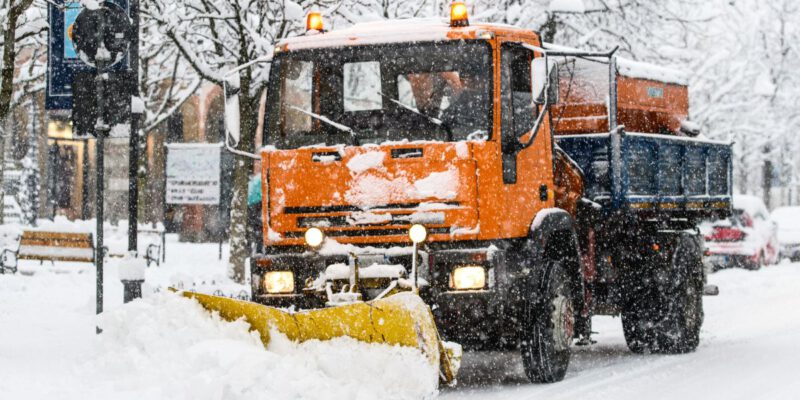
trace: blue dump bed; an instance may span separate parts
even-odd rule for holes
[[[611,213],[632,213],[645,218],[694,219],[711,219],[729,216],[730,210],[732,181],[731,144],[677,136],[629,133],[620,130],[613,133],[557,136],[556,142],[582,169],[585,185],[584,197],[601,205],[604,211]]]

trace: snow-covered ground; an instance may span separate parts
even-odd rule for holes
[[[683,355],[635,355],[626,348],[619,318],[594,317],[593,330],[600,333],[593,337],[598,343],[588,348],[577,348],[564,381],[548,385],[532,385],[526,381],[519,356],[514,353],[475,353],[466,355],[457,389],[444,391],[442,398],[450,399],[682,399],[800,399],[800,380],[797,367],[800,363],[800,263],[784,263],[758,271],[724,270],[710,276],[709,282],[720,287],[719,297],[704,297],[705,316],[700,347],[695,353]]]
[[[105,308],[109,311],[99,320],[94,315],[94,268],[88,265],[60,263],[54,266],[29,262],[20,269],[26,274],[0,275],[0,398],[51,399],[129,398],[134,399],[293,399],[298,398],[409,399],[431,397],[435,392],[435,374],[415,350],[357,343],[347,339],[298,345],[277,339],[266,350],[242,322],[233,324],[211,318],[197,304],[155,288],[177,285],[211,293],[217,290],[231,296],[247,289],[233,283],[224,275],[226,259],[218,260],[218,245],[178,243],[175,237],[167,237],[167,264],[147,269],[148,297],[122,307],[122,289],[116,277],[115,260],[108,265]],[[440,390],[441,398],[653,399],[698,398],[708,399],[797,398],[800,388],[796,367],[800,354],[800,265],[786,263],[759,271],[727,270],[711,275],[710,282],[720,286],[720,297],[705,297],[706,318],[702,344],[696,353],[676,356],[634,355],[626,349],[618,318],[595,318],[596,345],[577,349],[565,381],[549,385],[533,385],[526,382],[517,353],[467,353],[457,387]],[[98,322],[104,327],[103,335],[93,333]]]
[[[95,269],[87,264],[22,262],[19,275],[0,275],[0,399],[307,399],[416,399],[434,396],[439,374],[416,349],[366,344],[346,338],[325,342],[312,341],[297,345],[273,333],[270,345],[266,350],[255,333],[250,333],[245,322],[230,323],[212,317],[196,303],[164,290],[170,286],[236,297],[248,289],[230,281],[225,274],[226,257],[220,260],[218,244],[178,243],[176,236],[167,236],[167,262],[161,267],[150,267],[146,273],[145,298],[122,306],[122,286],[117,277],[117,260],[109,259],[106,271],[105,312],[100,319],[95,317]],[[103,335],[95,335],[97,323],[103,328]]]

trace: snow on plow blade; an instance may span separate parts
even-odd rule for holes
[[[406,292],[376,300],[292,313],[252,302],[190,292],[181,292],[184,297],[196,299],[206,310],[218,312],[223,319],[233,321],[243,318],[259,333],[263,343],[267,345],[270,340],[270,330],[274,329],[285,335],[291,340],[299,342],[316,339],[323,340],[346,336],[367,343],[377,343],[418,348],[433,366],[438,366],[441,382],[447,384],[454,383],[461,357],[460,346],[440,341],[433,317],[428,306],[415,294]]]

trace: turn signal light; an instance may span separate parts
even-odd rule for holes
[[[315,31],[324,32],[324,25],[322,17],[320,12],[310,12],[307,16],[307,31]]]
[[[451,4],[450,15],[450,27],[464,27],[469,26],[468,15],[468,11],[465,3],[461,2],[455,2]]]

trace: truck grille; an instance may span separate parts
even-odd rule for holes
[[[331,237],[353,237],[376,236],[399,236],[408,234],[408,230],[400,228],[393,228],[389,229],[367,229],[345,230],[325,230],[325,235]],[[429,234],[450,234],[450,227],[439,227],[437,228],[429,228],[428,230]],[[290,238],[298,238],[303,237],[305,231],[291,231],[284,234],[285,237]]]
[[[325,206],[290,207],[285,207],[283,212],[287,214],[314,214],[325,213],[348,212],[373,211],[388,209],[414,209],[419,207],[422,203],[405,203],[401,204],[390,204],[379,206],[374,206],[367,210],[360,207],[347,205]],[[442,204],[450,206],[460,206],[460,203],[456,201],[442,202]]]

